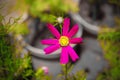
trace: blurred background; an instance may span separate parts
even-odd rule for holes
[[[120,0],[0,0],[0,80],[120,80],[119,71],[120,73]],[[70,18],[71,22],[71,27],[75,24],[79,24],[79,29],[77,34],[74,36],[83,38],[83,44],[78,44],[73,46],[75,50],[79,56],[79,60],[75,62],[71,62],[66,65],[61,65],[59,61],[60,49],[49,55],[45,55],[43,49],[47,46],[41,45],[40,40],[48,38],[52,36],[46,26],[47,23],[51,23],[59,30],[62,25],[63,21],[66,17]]]

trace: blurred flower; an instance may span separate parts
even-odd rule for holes
[[[42,69],[46,75],[47,74],[49,73],[48,67],[44,66],[43,65]]]
[[[48,67],[44,66],[40,68],[36,71],[35,76],[38,77],[45,75],[49,73]]]
[[[57,39],[50,39],[42,40],[41,43],[47,45],[52,45],[48,47],[43,50],[47,53],[46,54],[52,53],[50,52],[53,52],[61,47],[62,49],[61,57],[60,58],[60,62],[61,64],[65,64],[69,62],[69,54],[70,56],[72,60],[72,61],[76,61],[79,57],[78,56],[74,50],[70,45],[70,44],[74,44],[81,43],[82,42],[82,38],[70,38],[72,37],[77,33],[78,29],[78,25],[74,25],[72,29],[69,31],[70,19],[69,18],[65,18],[63,23],[62,32],[62,36],[58,31],[52,24],[48,24],[48,28],[51,32],[56,38]]]
[[[57,20],[58,23],[62,23],[63,22],[63,18],[62,17],[58,17]]]

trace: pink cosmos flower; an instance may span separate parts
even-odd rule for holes
[[[67,64],[69,61],[69,56],[71,57],[72,61],[76,61],[79,57],[74,50],[70,45],[71,44],[75,44],[80,43],[82,42],[82,38],[72,38],[77,32],[79,28],[78,25],[74,25],[70,31],[69,30],[70,20],[69,18],[65,18],[63,24],[62,31],[61,35],[56,28],[51,24],[48,24],[47,26],[50,31],[55,37],[55,39],[46,39],[41,41],[41,43],[47,45],[51,45],[43,50],[46,52],[44,53],[49,54],[53,52],[61,47],[62,49],[62,51],[60,57],[60,63],[63,64]]]

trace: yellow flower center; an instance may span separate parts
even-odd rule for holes
[[[59,40],[59,44],[62,46],[67,46],[69,43],[69,38],[65,36],[61,36]]]

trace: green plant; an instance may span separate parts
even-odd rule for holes
[[[58,76],[58,80],[60,78],[62,80],[86,80],[86,72],[84,70],[80,70],[73,74],[69,72],[73,71],[72,70],[74,66],[73,64],[69,63],[65,65],[61,65],[62,69],[62,71]]]
[[[120,56],[119,51],[120,53],[120,47],[119,49],[120,45],[120,42],[119,44],[120,38],[120,29],[119,27],[120,25],[118,24],[120,21],[119,22],[117,18],[117,23],[116,23],[118,27],[116,28],[118,29],[114,28],[116,29],[112,29],[106,28],[106,29],[104,28],[100,33],[98,37],[99,40],[102,48],[103,48],[105,59],[107,59],[109,62],[109,68],[105,69],[104,70],[99,76],[98,74],[97,80],[119,80],[120,78],[119,74],[120,70]]]
[[[20,80],[25,79],[27,80],[28,78],[28,77],[32,76],[33,71],[32,68],[31,63],[31,59],[29,55],[24,55],[24,57],[21,57],[22,53],[21,55],[23,47],[18,40],[15,39],[15,35],[20,34],[24,34],[24,31],[27,29],[22,28],[24,29],[19,29],[21,28],[17,29],[21,31],[17,33],[16,32],[17,30],[15,26],[17,23],[18,19],[14,19],[14,22],[10,24],[9,22],[7,23],[2,24],[2,21],[4,21],[4,17],[2,16],[1,15],[0,28],[0,80]],[[10,33],[12,33],[12,36],[10,36]],[[13,24],[14,26],[12,29]]]
[[[23,1],[19,0],[18,1],[18,2],[16,6],[14,7],[19,6],[16,8],[23,7],[23,9],[29,11],[29,12],[33,17],[37,17],[41,19],[40,20],[44,22],[48,22],[52,23],[56,22],[57,18],[57,17],[62,16],[64,15],[62,14],[66,14],[70,12],[70,11],[73,12],[77,12],[78,10],[78,4],[75,2],[71,0],[21,0]],[[20,5],[22,4],[23,6]]]

